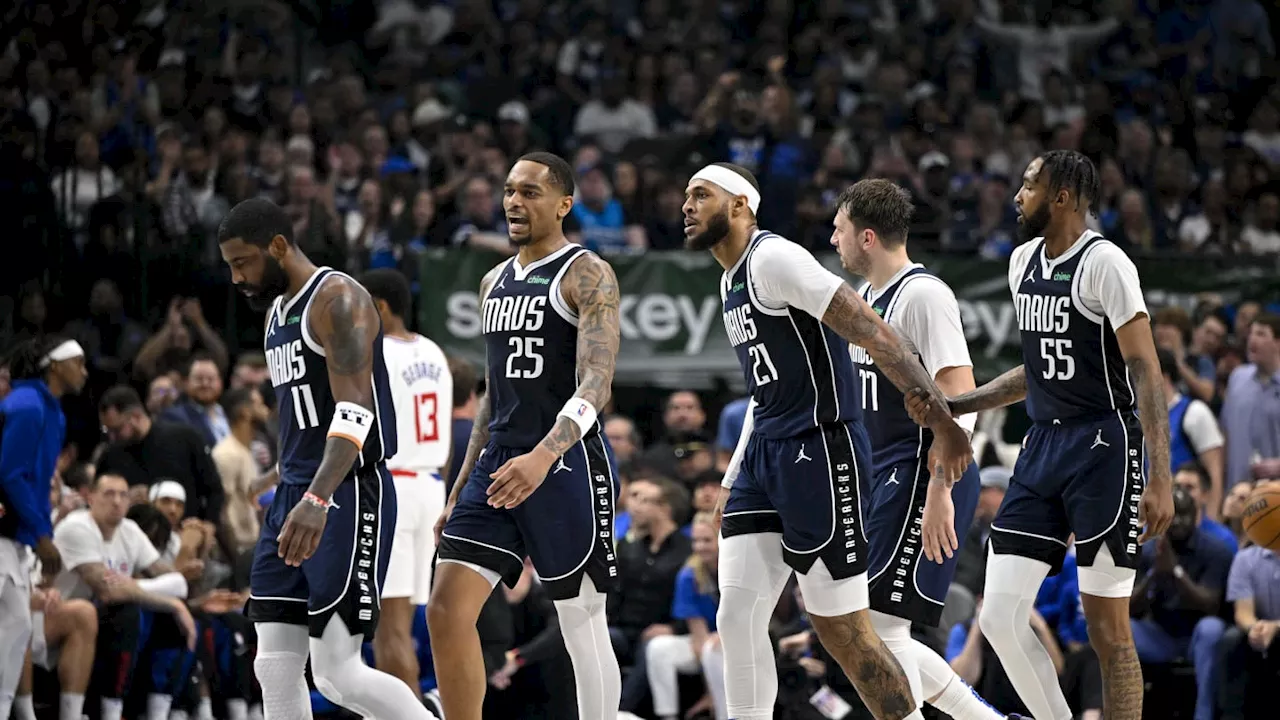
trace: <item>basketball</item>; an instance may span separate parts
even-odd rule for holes
[[[1250,540],[1258,545],[1274,551],[1280,549],[1280,483],[1262,483],[1250,495],[1243,513],[1243,527]]]

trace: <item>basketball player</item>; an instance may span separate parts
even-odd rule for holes
[[[423,703],[396,678],[365,666],[360,655],[362,641],[375,632],[396,512],[395,491],[384,461],[396,451],[394,410],[383,354],[382,330],[374,301],[354,279],[327,268],[317,268],[294,243],[291,221],[281,208],[265,199],[250,199],[235,206],[220,225],[218,241],[233,280],[255,308],[266,309],[265,352],[280,414],[278,486],[264,520],[251,571],[248,613],[260,638],[254,669],[263,691],[263,708],[267,718],[296,720],[311,717],[308,688],[303,674],[309,655],[315,684],[326,698],[364,717],[429,719]]]
[[[486,385],[464,460],[440,523],[439,560],[427,616],[441,697],[448,720],[480,720],[487,679],[475,620],[499,579],[514,587],[528,554],[539,579],[554,602],[575,675],[579,718],[615,718],[622,688],[619,668],[611,647],[605,613],[605,591],[615,585],[617,571],[613,547],[615,460],[596,419],[609,398],[619,344],[619,288],[614,272],[603,259],[564,238],[562,222],[573,206],[574,183],[568,163],[551,153],[537,152],[522,156],[511,169],[504,185],[504,210],[516,256],[493,269],[482,279],[480,294],[487,354]]]
[[[955,570],[958,546],[972,522],[980,488],[977,466],[971,463],[951,490],[939,478],[931,479],[926,457],[933,440],[932,432],[915,424],[904,410],[903,397],[861,346],[850,346],[861,389],[861,405],[872,447],[873,483],[867,532],[870,542],[869,583],[872,622],[882,640],[902,665],[917,705],[925,701],[958,720],[1000,720],[1004,717],[978,698],[943,658],[910,636],[912,623],[937,627]],[[944,282],[908,257],[906,241],[913,208],[910,197],[893,182],[869,178],[849,187],[838,198],[832,241],[846,270],[867,279],[858,293],[910,345],[941,391],[954,396],[974,388],[972,367],[955,296]],[[973,432],[975,415],[962,416],[958,421],[968,434]]]
[[[846,340],[865,347],[893,384],[937,391],[924,368],[858,294],[796,244],[757,227],[759,188],[750,172],[733,164],[717,163],[701,169],[689,182],[683,207],[687,248],[710,251],[726,270],[721,281],[725,325],[744,372],[752,401],[725,480],[721,553],[719,582],[722,595],[717,618],[724,650],[728,713],[739,720],[771,719],[777,691],[777,676],[767,629],[772,611],[793,569],[816,633],[854,684],[872,714],[884,720],[922,717],[900,666],[875,632],[868,611],[867,556],[861,506],[869,495],[870,451],[861,416]],[[929,421],[937,436],[931,448],[931,465],[947,486],[962,474],[972,458],[966,434],[945,412],[937,412]]]
[[[1028,626],[1032,605],[1045,576],[1060,569],[1071,534],[1075,535],[1079,586],[1091,644],[1101,664],[1107,720],[1138,720],[1141,716],[1143,680],[1129,625],[1129,605],[1141,543],[1166,531],[1173,513],[1168,416],[1159,365],[1136,268],[1120,248],[1086,227],[1086,214],[1099,195],[1099,177],[1090,159],[1075,151],[1051,151],[1029,163],[1015,199],[1023,243],[1013,252],[1008,276],[1018,319],[1024,363],[983,386],[947,401],[952,414],[963,415],[1004,406],[1024,399],[1033,425],[1024,439],[1008,491],[993,523],[980,626],[1002,661],[1016,691],[1037,720],[1067,720],[1071,715],[1049,657]],[[938,401],[909,393],[908,406],[915,418]],[[1151,479],[1145,480],[1143,451],[1150,460]]]
[[[386,581],[382,589],[381,616],[373,647],[379,668],[404,680],[416,694],[420,693],[419,668],[412,633],[415,606],[426,604],[430,592],[431,568],[435,551],[434,526],[444,507],[446,493],[440,472],[449,462],[452,439],[451,427],[453,383],[445,355],[436,343],[407,329],[405,319],[412,306],[411,288],[405,276],[392,268],[367,271],[359,280],[375,300],[382,322],[384,338],[383,352],[396,409],[397,429],[397,452],[387,463],[396,488],[397,516]]]

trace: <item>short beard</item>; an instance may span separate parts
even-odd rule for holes
[[[1018,226],[1019,239],[1024,242],[1043,236],[1051,220],[1049,205],[1045,202],[1032,215],[1024,215],[1022,221]]]
[[[259,312],[264,312],[268,310],[277,298],[287,292],[289,283],[288,277],[280,263],[268,254],[264,253],[264,270],[261,282],[257,285],[242,284],[241,289],[245,294],[250,307]]]
[[[708,250],[716,246],[727,237],[731,229],[729,220],[728,209],[726,208],[719,213],[715,215],[708,221],[707,228],[704,232],[687,238],[685,242],[686,248],[692,250]]]

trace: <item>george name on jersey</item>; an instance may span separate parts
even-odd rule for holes
[[[502,332],[536,332],[543,326],[547,296],[543,295],[512,295],[485,299],[483,315],[483,332],[487,334]]]
[[[419,380],[427,380],[431,382],[437,382],[442,374],[443,367],[435,363],[425,362],[413,362],[401,372],[401,377],[405,384],[411,387]]]
[[[281,387],[306,376],[307,370],[301,339],[296,339],[290,342],[265,350],[269,373],[273,387]]]
[[[1071,315],[1069,311],[1071,298],[1065,295],[1058,296],[1038,295],[1019,293],[1015,298],[1017,320],[1020,331],[1043,334],[1060,335],[1065,334],[1069,329]]]
[[[726,310],[723,314],[723,320],[730,343],[735,347],[755,340],[758,334],[755,322],[751,317],[751,305],[746,304]]]

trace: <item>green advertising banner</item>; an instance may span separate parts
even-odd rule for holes
[[[722,324],[719,291],[720,267],[708,253],[652,252],[643,255],[610,256],[621,286],[621,344],[617,373],[618,382],[676,387],[705,388],[721,378],[737,389],[743,387],[742,375]],[[1020,362],[1017,325],[1008,282],[1007,262],[950,256],[918,259],[950,284],[959,300],[965,332],[979,380],[989,379]],[[422,256],[419,306],[420,330],[448,350],[481,362],[484,356],[477,292],[482,276],[505,258],[494,253],[464,249],[433,249]],[[1273,264],[1242,264],[1210,259],[1170,258],[1136,260],[1149,306],[1158,307],[1174,304],[1191,309],[1199,292],[1217,292],[1229,303],[1243,296],[1271,299],[1280,296],[1280,276]],[[834,253],[818,255],[825,266],[857,282],[842,270]]]

